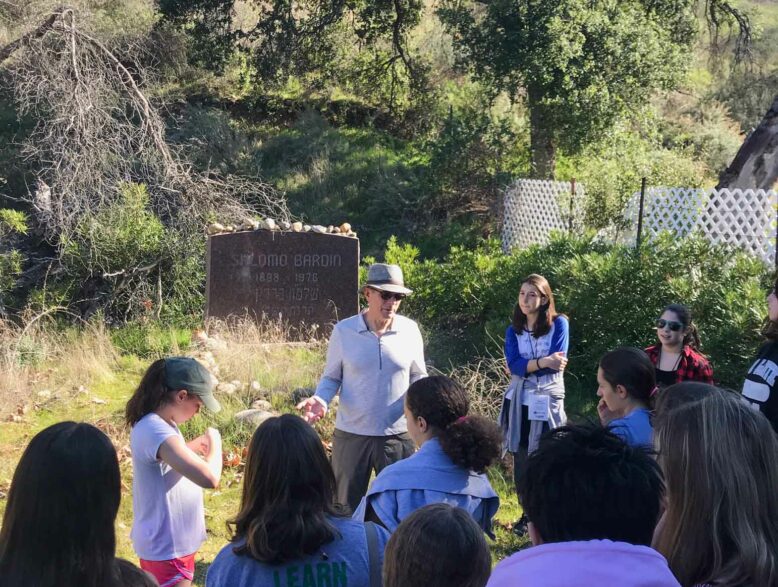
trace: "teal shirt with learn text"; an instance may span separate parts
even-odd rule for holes
[[[230,543],[221,550],[208,570],[205,587],[370,587],[370,573],[367,542],[364,523],[345,518],[330,518],[339,535],[331,543],[323,545],[314,555],[280,565],[270,565],[245,556],[237,556],[233,550],[239,543]],[[384,529],[376,525],[378,542],[377,547],[380,565],[383,561],[383,553],[390,534]]]

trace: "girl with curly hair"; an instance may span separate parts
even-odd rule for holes
[[[492,537],[492,519],[499,506],[499,499],[484,473],[488,467],[499,457],[501,449],[501,433],[499,427],[488,419],[469,414],[469,400],[466,391],[456,382],[446,376],[432,376],[417,381],[410,386],[405,397],[404,411],[410,435],[419,449],[414,455],[387,467],[378,475],[354,514],[355,519],[375,521],[393,532],[404,518],[419,508],[432,503],[448,503],[468,511],[483,530]]]

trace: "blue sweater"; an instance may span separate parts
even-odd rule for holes
[[[505,357],[509,368],[512,374],[522,377],[527,377],[527,368],[529,361],[559,352],[567,354],[569,343],[569,324],[567,319],[561,315],[556,317],[553,321],[551,330],[546,335],[536,338],[525,333],[519,337],[511,324],[506,330],[504,348]],[[529,374],[540,377],[556,373],[556,371],[548,368],[544,368]]]
[[[632,446],[639,446],[651,448],[653,445],[653,431],[650,420],[650,412],[646,409],[643,408],[635,410],[627,416],[613,420],[608,424],[608,428],[615,434],[621,438],[628,444]]]

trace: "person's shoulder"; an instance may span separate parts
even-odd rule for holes
[[[659,344],[655,344],[644,348],[643,350],[649,357],[653,357],[657,355],[659,350],[660,346]]]
[[[137,436],[142,434],[162,432],[170,431],[171,433],[175,433],[175,430],[165,420],[155,413],[153,412],[145,415],[132,427],[131,434]]]
[[[553,319],[552,323],[555,329],[562,329],[566,330],[569,329],[569,319],[564,314],[559,314]]]
[[[130,435],[130,443],[134,454],[138,451],[143,453],[147,449],[154,449],[155,453],[161,444],[170,437],[180,435],[176,429],[155,413],[150,413],[145,416],[132,427]]]
[[[335,324],[334,329],[340,330],[345,329],[350,329],[357,330],[363,322],[363,319],[361,313],[359,313],[339,321]]]
[[[230,575],[235,569],[249,563],[262,564],[247,557],[237,555],[234,550],[238,543],[229,542],[218,552],[213,561],[208,568],[206,580],[206,587],[220,587],[229,585],[233,585]]]
[[[397,314],[393,317],[394,322],[391,328],[396,331],[416,334],[420,334],[420,330],[417,322],[409,317]]]
[[[683,349],[685,354],[693,361],[698,364],[708,364],[709,362],[708,358],[704,354],[688,345],[685,345]]]
[[[329,520],[338,532],[339,536],[336,541],[340,540],[346,543],[355,541],[361,543],[365,538],[366,526],[366,522],[346,517],[328,516]]]

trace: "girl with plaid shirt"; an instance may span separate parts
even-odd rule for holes
[[[691,314],[688,308],[679,304],[669,304],[656,322],[657,337],[660,342],[644,350],[656,368],[656,383],[659,388],[690,380],[713,384],[713,372],[708,359],[697,350],[700,344],[699,336],[696,328],[692,322]]]

